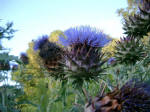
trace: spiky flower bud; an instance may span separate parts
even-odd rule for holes
[[[14,71],[18,69],[18,65],[17,64],[13,64],[12,67],[13,72]]]
[[[25,64],[28,64],[29,63],[29,59],[26,53],[21,53],[20,56],[21,61]]]
[[[65,47],[66,45],[67,47],[67,51],[65,59],[67,68],[68,71],[71,72],[69,76],[70,77],[75,79],[76,83],[82,83],[83,80],[97,79],[97,78],[102,71],[103,71],[102,66],[102,65],[107,61],[102,59],[104,54],[101,52],[101,48],[110,41],[105,34],[93,28],[86,26],[80,26],[82,27],[71,28],[65,31],[64,34],[67,37],[65,38],[59,38],[64,40],[61,40]]]
[[[87,104],[86,104],[85,108],[85,112],[149,112],[150,110],[150,85],[144,83],[138,82],[134,82],[130,81],[125,84],[119,89],[116,89],[111,92],[106,94],[106,95],[95,97],[92,101]]]
[[[143,36],[147,36],[147,33],[150,32],[150,1],[148,0],[141,0],[141,4],[142,4],[141,8],[139,8],[139,12],[133,16],[129,16],[129,18],[125,19],[125,23],[123,29],[125,30],[125,34],[127,34],[127,35],[132,37],[133,36],[137,38],[143,38]]]
[[[117,43],[115,55],[114,56],[117,62],[123,64],[121,63],[130,64],[134,64],[138,61],[143,58],[144,52],[143,46],[141,44],[139,40],[139,39],[132,37],[123,37],[125,38],[121,38],[120,41],[115,42]]]

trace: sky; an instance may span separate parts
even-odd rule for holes
[[[103,31],[110,36],[115,38],[119,38],[123,36],[123,33],[121,21],[121,17],[119,17],[117,13],[117,9],[123,8],[127,8],[127,4],[126,0],[0,0],[0,8],[1,6],[0,15],[1,23],[3,24],[9,22],[13,22],[14,24],[13,28],[17,30],[17,32],[15,32],[14,37],[9,41],[4,41],[4,45],[11,49],[10,55],[11,54],[18,56],[19,56],[21,52],[25,52],[26,51],[28,47],[28,43],[32,41],[34,39],[36,39],[45,34],[50,35],[50,33],[56,30],[61,30],[63,31],[71,27],[73,27],[83,25],[89,25],[93,27],[95,27]]]

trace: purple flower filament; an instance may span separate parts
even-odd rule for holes
[[[60,35],[60,40],[64,46],[67,46],[72,44],[73,43],[82,43],[82,44],[86,42],[89,45],[95,47],[102,47],[110,41],[111,40],[107,38],[107,35],[106,35],[102,32],[96,29],[97,28],[92,28],[89,26],[79,26],[81,27],[70,28],[64,32],[64,35],[68,38],[64,38],[64,36],[62,35]]]

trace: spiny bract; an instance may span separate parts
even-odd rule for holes
[[[133,36],[137,38],[143,38],[143,36],[147,36],[147,33],[150,32],[150,1],[148,0],[141,0],[141,4],[142,4],[141,8],[139,8],[139,13],[138,13],[133,16],[129,16],[129,18],[125,19],[125,23],[123,29],[125,30],[125,34],[127,34],[127,35],[132,37]]]

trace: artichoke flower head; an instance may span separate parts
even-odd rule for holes
[[[97,30],[97,29],[89,27],[90,26],[81,26],[79,27],[71,28],[65,31],[64,34],[66,38],[60,37],[61,41],[65,47],[66,51],[65,61],[66,69],[69,73],[68,73],[67,77],[70,77],[76,80],[74,81],[77,83],[83,82],[83,80],[97,79],[98,76],[99,78],[99,73],[103,72],[102,65],[107,61],[102,59],[104,55],[101,51],[102,47],[104,47],[110,40],[111,39],[107,38],[107,35],[102,32]],[[63,36],[62,34],[61,36]]]

